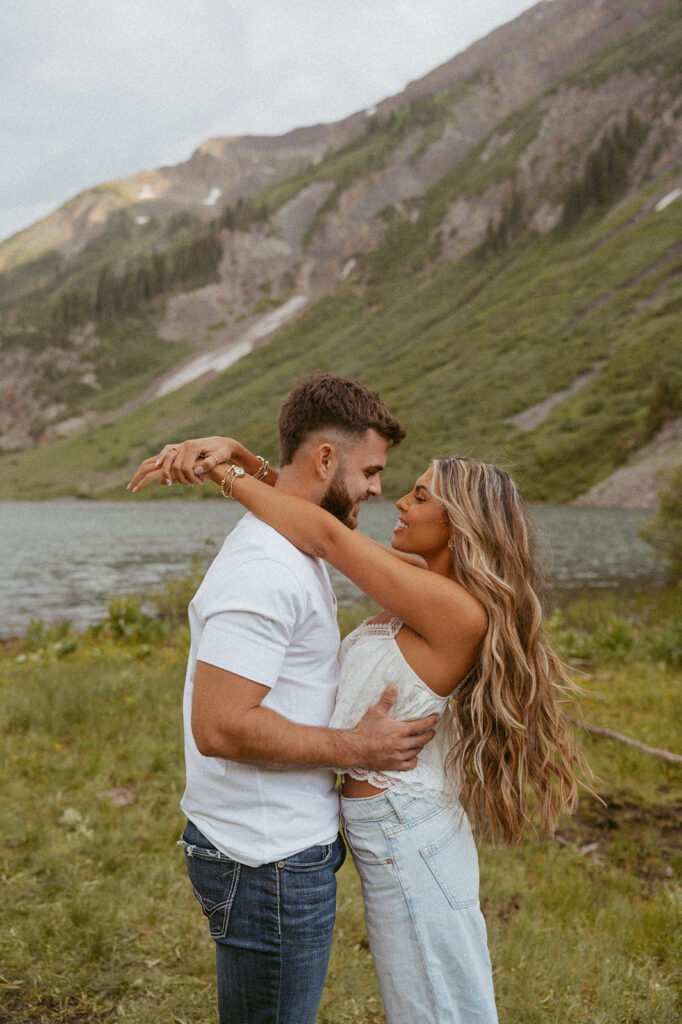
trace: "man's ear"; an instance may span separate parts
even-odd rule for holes
[[[328,442],[321,442],[313,451],[315,475],[321,480],[326,481],[331,479],[334,475],[339,463],[338,457],[334,445]]]

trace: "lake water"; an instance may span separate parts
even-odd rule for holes
[[[0,581],[0,638],[21,635],[31,619],[41,618],[48,624],[67,617],[78,629],[106,618],[106,603],[116,594],[149,591],[171,577],[185,573],[197,556],[209,560],[243,512],[236,504],[212,500],[137,502],[132,499],[120,502],[58,501],[54,502],[0,502],[0,553],[3,569]],[[637,537],[637,527],[649,513],[625,510],[539,506],[533,508],[548,577],[553,588],[606,587],[647,582],[661,578],[650,548]],[[398,513],[389,502],[370,502],[362,507],[360,528],[378,540],[389,541]],[[340,603],[354,601],[360,592],[332,569],[332,581]]]

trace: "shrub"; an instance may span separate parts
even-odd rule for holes
[[[32,654],[46,654],[56,657],[62,657],[75,651],[78,646],[78,637],[72,630],[70,621],[64,620],[46,628],[43,619],[37,619],[29,621],[24,640],[24,650]]]
[[[164,638],[167,632],[167,627],[163,621],[149,615],[142,610],[140,597],[133,595],[115,596],[108,604],[108,618],[95,631],[97,635],[108,636],[117,641],[125,641],[142,644],[150,644],[157,643]]]
[[[569,663],[582,661],[603,663],[644,661],[676,668],[682,666],[682,617],[678,614],[658,625],[649,625],[633,622],[613,614],[604,621],[597,621],[592,628],[567,626],[565,613],[558,609],[553,614],[548,624],[551,635],[563,659]]]
[[[180,624],[186,622],[188,606],[200,584],[206,571],[206,565],[204,559],[196,558],[193,562],[188,575],[170,580],[160,589],[150,595],[150,600],[161,619],[168,624]]]
[[[665,563],[670,580],[682,580],[682,464],[672,473],[667,485],[661,492],[659,498],[659,505],[656,515],[640,527],[639,533],[642,538],[652,545],[658,558]]]

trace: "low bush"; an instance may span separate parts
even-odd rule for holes
[[[566,625],[564,613],[557,609],[549,622],[550,633],[568,664],[573,660],[593,662],[615,662],[649,661],[677,668],[682,667],[682,616],[675,617],[658,625],[645,628],[616,615],[611,615],[606,622],[598,624],[591,630],[579,629]]]

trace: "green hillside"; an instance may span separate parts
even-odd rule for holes
[[[386,493],[403,491],[433,455],[457,451],[504,464],[517,476],[530,500],[564,502],[606,477],[682,412],[682,197],[657,210],[660,200],[679,191],[682,108],[679,63],[682,29],[677,3],[669,3],[619,36],[612,27],[635,8],[614,9],[609,41],[568,70],[515,106],[504,103],[494,65],[484,63],[464,81],[368,120],[354,139],[257,196],[226,207],[208,224],[189,210],[136,223],[133,210],[114,213],[102,234],[68,257],[51,253],[0,276],[0,356],[12,368],[15,408],[25,368],[27,443],[45,440],[47,427],[89,412],[100,422],[77,436],[0,456],[0,499],[124,496],[123,487],[137,463],[168,440],[219,432],[233,434],[274,461],[277,457],[276,424],[278,406],[296,378],[316,369],[353,376],[377,390],[408,428],[408,438],[386,472]],[[353,271],[297,320],[226,372],[119,414],[160,373],[211,343],[211,331],[226,326],[218,317],[181,341],[162,341],[161,323],[168,301],[214,283],[236,296],[227,317],[229,330],[295,294],[302,266],[332,260],[340,267],[354,254]],[[270,240],[286,246],[277,215],[316,189],[320,198],[301,215],[298,242],[274,279],[255,278],[243,255],[253,246],[255,268]],[[424,191],[397,198],[392,181],[421,175]],[[375,195],[364,226],[371,245],[354,242],[363,197]],[[516,418],[553,398],[554,404],[531,421]],[[470,221],[480,224],[478,236],[457,246]],[[145,497],[176,497],[181,491],[157,488]],[[431,157],[439,173],[423,171]]]
[[[629,451],[647,441],[665,418],[681,412],[682,354],[679,337],[682,300],[682,201],[655,213],[649,192],[666,192],[661,182],[602,217],[596,215],[567,234],[525,238],[493,258],[476,253],[434,272],[387,278],[382,287],[345,284],[270,342],[207,384],[195,383],[84,436],[0,458],[1,498],[53,497],[62,494],[117,495],[137,462],[168,440],[218,431],[237,434],[250,446],[276,458],[276,410],[293,380],[315,368],[355,376],[378,390],[410,433],[385,476],[389,494],[404,489],[433,454],[455,451],[504,463],[514,471],[531,500],[565,501],[582,492],[622,462]],[[566,387],[598,360],[608,360],[603,370],[530,433],[522,433],[506,421],[517,413]]]

